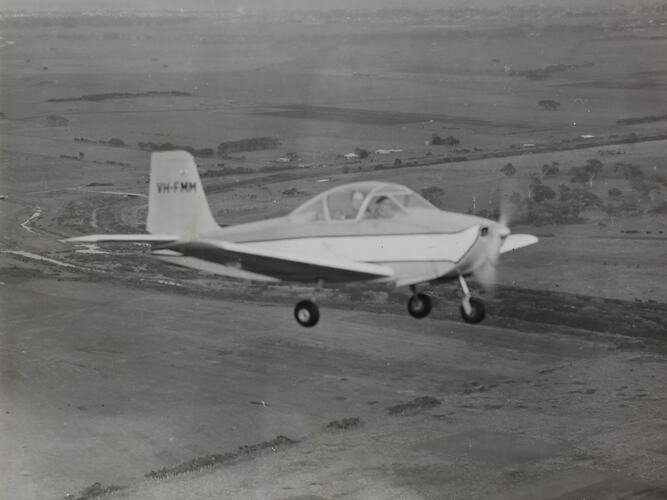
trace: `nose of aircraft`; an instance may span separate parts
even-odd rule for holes
[[[498,263],[500,252],[503,241],[512,233],[505,223],[488,220],[486,224],[481,227],[479,244],[480,246],[478,257],[473,265],[473,273],[477,281],[486,289],[492,289],[497,280],[497,272],[496,267]]]

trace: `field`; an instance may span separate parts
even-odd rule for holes
[[[667,197],[666,122],[667,27],[643,11],[632,15],[622,10],[599,18],[564,17],[554,21],[477,14],[453,26],[418,20],[395,22],[382,15],[322,20],[188,15],[0,18],[0,294],[2,425],[1,495],[14,498],[96,497],[115,484],[119,495],[141,498],[209,497],[218,490],[232,498],[433,498],[442,493],[458,498],[531,498],[531,488],[543,498],[642,493],[644,498],[665,498],[665,400],[661,384],[665,374]],[[432,318],[416,323],[403,315],[405,295],[390,289],[324,290],[325,325],[306,335],[291,324],[291,306],[306,287],[249,285],[170,268],[147,259],[147,248],[63,244],[61,238],[93,232],[143,231],[150,148],[193,147],[216,220],[230,224],[282,215],[328,187],[363,179],[386,180],[441,194],[435,201],[445,209],[491,216],[511,205],[513,231],[538,234],[541,244],[502,258],[498,289],[485,295],[491,314],[479,332],[459,322],[457,291],[447,286],[426,288],[438,303]],[[258,146],[219,155],[219,144],[239,142]],[[145,479],[149,471],[174,470],[181,465],[190,472]],[[278,140],[278,148],[262,149],[260,137]],[[434,136],[459,140],[451,146],[434,144]],[[345,158],[356,149],[368,151],[368,158]],[[537,103],[556,100],[553,110]]]

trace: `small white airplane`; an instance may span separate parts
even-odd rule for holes
[[[495,268],[500,254],[536,243],[537,237],[530,235],[512,235],[506,224],[470,215],[442,211],[408,188],[397,184],[382,182],[358,182],[335,187],[316,196],[283,217],[225,227],[219,226],[212,217],[193,156],[183,150],[152,153],[146,234],[123,234],[91,235],[71,238],[66,241],[84,243],[121,242],[140,242],[152,244],[152,255],[168,263],[230,277],[263,282],[299,282],[316,286],[354,282],[382,282],[398,287],[410,287],[412,295],[408,302],[408,311],[415,318],[425,318],[431,311],[430,297],[417,291],[417,285],[433,282],[458,280],[464,295],[460,309],[463,319],[471,324],[484,320],[485,308],[480,298],[472,297],[465,278],[474,274],[483,284],[495,281]],[[303,326],[312,327],[319,321],[319,310],[313,299],[299,301],[294,310],[295,319]]]

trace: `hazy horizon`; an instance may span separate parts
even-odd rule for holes
[[[625,0],[458,0],[414,0],[409,3],[404,0],[200,0],[146,0],[138,2],[130,0],[121,0],[111,3],[104,0],[58,0],[54,1],[36,0],[1,0],[0,11],[27,11],[31,12],[48,11],[74,12],[97,11],[135,11],[139,12],[172,10],[203,11],[256,10],[291,10],[374,9],[407,7],[412,8],[467,7],[499,7],[505,5],[521,6],[566,7],[635,5],[638,3],[651,4],[659,3],[654,0],[646,0],[642,2],[629,2]]]

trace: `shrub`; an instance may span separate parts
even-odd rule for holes
[[[610,188],[608,191],[608,197],[614,199],[618,199],[622,197],[622,192],[620,189],[616,188]]]
[[[538,101],[538,105],[544,109],[549,110],[555,110],[560,109],[561,105],[558,101],[547,99],[543,100]]]
[[[516,169],[512,163],[507,163],[507,164],[503,166],[500,170],[503,174],[507,176],[511,176],[515,174],[516,173]]]
[[[540,203],[546,200],[553,200],[556,196],[556,192],[548,186],[540,184],[534,187],[532,193],[532,198],[536,203]]]
[[[370,153],[369,151],[363,148],[357,147],[354,151],[357,156],[361,159],[365,159],[369,157]]]
[[[443,138],[436,134],[432,134],[430,142],[431,145],[435,145],[454,146],[460,144],[460,140],[452,136],[450,136]]]
[[[432,185],[422,189],[421,188],[420,195],[435,206],[439,208],[443,208],[445,204],[445,194],[444,190],[437,186]]]

